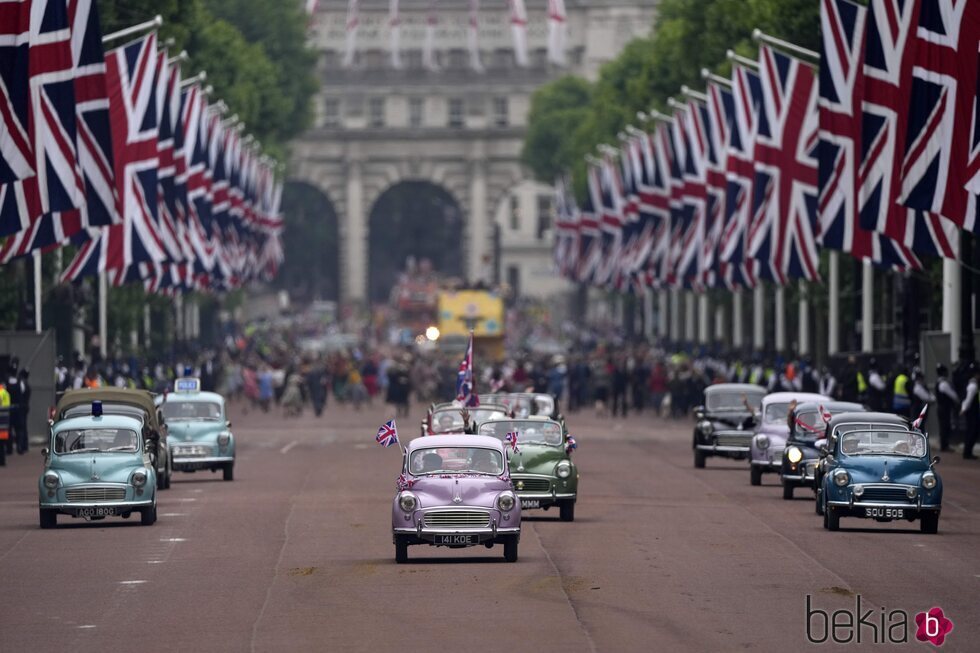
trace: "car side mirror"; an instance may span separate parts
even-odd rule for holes
[[[933,458],[931,462],[930,467],[932,467],[940,463],[942,459],[938,455],[934,457]]]
[[[694,410],[694,414],[697,420],[703,420],[705,415],[705,406],[697,406]]]
[[[49,456],[50,452],[49,448],[45,447],[41,449],[41,453],[45,458]]]
[[[231,428],[232,426],[232,422],[229,420],[226,421],[226,426],[227,428]]]

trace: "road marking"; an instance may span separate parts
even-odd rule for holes
[[[284,446],[280,449],[280,453],[282,454],[286,454],[287,453],[298,444],[298,441],[293,441],[288,444]]]
[[[119,584],[126,585],[133,585],[144,584],[148,581],[144,580],[129,580],[125,581],[120,581]]]
[[[187,516],[187,513],[161,513],[160,516],[165,517],[174,517]]]
[[[369,448],[369,445],[361,443],[357,444],[355,444],[354,447],[356,449],[365,449]]]
[[[964,512],[969,512],[969,510],[961,505],[957,503],[952,501],[946,500],[946,503]]]
[[[177,499],[178,501],[185,502],[192,502],[197,501],[197,498],[189,497],[191,498],[181,498]]]
[[[84,625],[80,625],[76,627],[79,629],[93,629],[97,627],[96,625],[91,624],[88,624]]]
[[[165,562],[164,560],[148,560],[147,563],[150,564],[161,564]]]
[[[919,543],[914,545],[916,547],[921,547],[923,548],[927,545]]]
[[[184,542],[187,540],[184,538],[163,538],[159,541],[166,542]]]

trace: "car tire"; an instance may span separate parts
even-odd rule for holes
[[[824,515],[824,508],[822,502],[822,490],[818,489],[816,492],[815,505],[815,513],[818,515]]]
[[[44,509],[39,509],[39,525],[41,529],[51,529],[57,527],[57,517],[58,513],[56,510]]]
[[[146,526],[152,525],[156,522],[157,518],[157,511],[155,505],[150,508],[142,510],[140,511],[141,517],[141,525]]]
[[[920,532],[928,534],[938,534],[939,517],[939,513],[924,513],[920,518]]]
[[[507,539],[504,543],[504,557],[507,562],[512,563],[518,561],[518,547],[519,541],[517,536],[514,536]]]
[[[760,486],[762,478],[762,470],[758,466],[754,465],[750,465],[750,484],[753,486]]]
[[[170,477],[165,468],[163,473],[158,475],[158,481],[157,486],[159,490],[164,490],[169,489],[170,485]]]
[[[705,453],[701,450],[695,449],[694,454],[694,467],[700,469],[705,468],[706,457]]]
[[[397,564],[405,564],[408,560],[408,540],[403,536],[395,536],[395,559]]]
[[[234,463],[226,463],[223,468],[223,481],[234,481]]]
[[[825,510],[825,519],[828,531],[838,531],[840,524],[840,516],[837,511],[827,507]]]
[[[783,486],[783,500],[792,500],[794,497],[794,486],[791,484],[784,481]]]
[[[575,500],[566,500],[568,501],[563,501],[559,504],[560,512],[560,520],[564,522],[570,522],[574,521],[575,509]]]

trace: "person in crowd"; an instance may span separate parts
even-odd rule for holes
[[[828,367],[824,366],[821,371],[817,392],[822,395],[829,397],[836,398],[837,396],[837,380]]]
[[[325,364],[321,361],[317,361],[309,366],[304,376],[304,381],[306,385],[306,390],[310,400],[315,416],[320,417],[326,407],[328,394],[329,380]]]
[[[668,392],[668,383],[669,381],[667,369],[663,361],[659,360],[654,364],[649,377],[648,384],[652,409],[659,417],[663,417],[662,410],[663,404]]]
[[[909,418],[911,415],[912,401],[909,384],[911,379],[903,366],[898,366],[894,376],[892,392],[892,409],[894,413]]]
[[[593,380],[593,397],[596,417],[602,417],[608,415],[608,407],[611,376],[612,360],[596,359],[593,363],[591,369],[591,377]]]
[[[274,387],[273,372],[268,364],[263,364],[257,376],[258,388],[258,402],[260,407],[263,412],[269,412],[274,396]]]
[[[611,377],[612,399],[612,416],[618,416],[627,417],[628,410],[627,403],[627,394],[629,379],[626,360],[620,358],[612,362]]]
[[[935,403],[936,397],[929,390],[925,382],[924,375],[919,367],[914,367],[909,381],[906,387],[911,386],[911,390],[909,394],[911,405],[910,415],[915,418],[920,414],[923,408],[929,404]]]
[[[8,456],[13,454],[15,445],[19,440],[20,419],[22,407],[22,395],[20,382],[18,377],[19,367],[19,359],[16,357],[12,357],[9,362],[9,366],[6,387],[10,397],[9,422],[10,428],[10,436],[3,444],[6,450]]]
[[[960,403],[960,399],[948,378],[948,367],[943,364],[937,364],[937,379],[935,387],[935,394],[937,402],[937,418],[939,426],[939,434],[941,451],[949,451],[951,438],[953,432],[952,421],[954,410],[958,410]]]
[[[29,381],[29,372],[26,368],[22,368],[18,371],[17,380],[18,388],[20,396],[20,404],[18,414],[18,422],[16,430],[16,449],[18,454],[22,455],[28,452],[29,447],[28,418],[30,411],[30,402],[32,391]]]
[[[886,385],[884,380],[878,370],[877,362],[875,358],[871,358],[869,362],[866,394],[867,392],[867,403],[872,410],[877,411],[883,410],[885,405],[885,399]]]

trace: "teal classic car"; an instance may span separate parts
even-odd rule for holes
[[[206,469],[215,472],[221,469],[224,481],[232,481],[234,477],[235,451],[235,440],[231,430],[231,423],[227,418],[225,399],[220,394],[202,391],[198,379],[180,378],[175,380],[175,391],[158,397],[156,401],[168,424],[173,471],[193,472]]]
[[[55,528],[59,514],[90,520],[100,520],[110,516],[129,518],[134,511],[140,513],[142,525],[152,525],[156,520],[156,472],[150,458],[145,435],[153,438],[140,419],[127,416],[102,414],[101,404],[94,401],[91,414],[57,421],[52,427],[49,448],[44,450],[45,468],[39,479],[39,522],[41,528]]]
[[[577,496],[579,474],[570,454],[575,445],[559,422],[544,416],[531,416],[524,419],[497,419],[481,423],[477,433],[494,437],[504,442],[508,442],[508,434],[517,433],[517,448],[511,451],[509,457],[510,476],[523,510],[542,508],[546,510],[554,506],[558,506],[561,521],[573,521]]]

